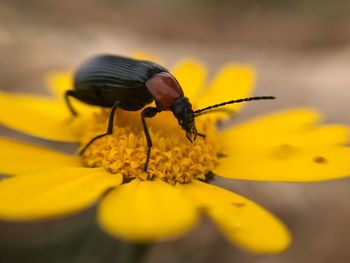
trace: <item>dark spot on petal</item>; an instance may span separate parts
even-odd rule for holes
[[[327,159],[325,157],[321,156],[318,156],[314,158],[314,162],[320,164],[322,164],[327,163]]]
[[[231,203],[232,205],[238,208],[240,208],[246,206],[246,204],[244,203]]]
[[[217,153],[217,157],[219,158],[223,158],[227,157],[227,155],[223,153]]]
[[[283,144],[281,145],[275,149],[273,153],[276,158],[283,160],[283,159],[287,159],[291,157],[296,153],[298,152],[298,149],[295,147],[289,144]]]
[[[279,146],[282,148],[285,149],[290,149],[293,147],[289,144],[283,144]]]

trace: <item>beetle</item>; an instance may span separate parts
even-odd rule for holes
[[[229,101],[209,106],[205,108],[194,111],[189,100],[185,95],[180,85],[174,76],[165,68],[153,62],[112,55],[99,55],[85,62],[76,72],[74,78],[74,89],[66,91],[65,96],[66,103],[70,111],[74,116],[79,115],[72,105],[70,99],[72,97],[88,104],[107,108],[111,108],[106,132],[92,138],[83,148],[80,152],[82,155],[88,147],[96,140],[105,136],[113,133],[114,118],[117,107],[127,111],[138,111],[142,109],[141,114],[142,127],[147,141],[147,151],[146,160],[143,170],[147,171],[152,145],[152,141],[145,118],[152,118],[157,114],[163,111],[171,111],[186,134],[187,139],[191,142],[195,141],[197,136],[205,137],[205,135],[197,132],[195,121],[195,117],[228,104],[237,103],[248,101],[274,99],[272,96],[267,96],[253,97]],[[144,107],[155,100],[156,107]]]

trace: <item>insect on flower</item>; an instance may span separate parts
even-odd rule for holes
[[[158,113],[165,111],[171,111],[186,134],[187,139],[192,143],[199,136],[205,138],[204,134],[197,132],[195,121],[195,117],[214,109],[230,104],[250,101],[255,100],[262,100],[275,99],[271,96],[267,96],[251,97],[223,102],[200,109],[194,111],[189,100],[185,95],[177,80],[167,69],[153,62],[137,60],[120,56],[106,55],[102,55],[92,58],[85,63],[76,71],[74,82],[74,89],[66,91],[65,95],[65,99],[69,109],[74,116],[78,114],[70,102],[69,97],[73,97],[85,103],[98,106],[112,108],[109,116],[108,125],[106,132],[92,138],[83,148],[80,152],[82,155],[88,147],[95,141],[100,138],[113,133],[114,114],[118,108],[128,111],[136,111],[143,109],[141,113],[142,124],[147,143],[147,153],[144,171],[146,171],[149,163],[152,145],[152,140],[146,123],[145,118],[152,118]],[[154,101],[157,107],[144,107]]]

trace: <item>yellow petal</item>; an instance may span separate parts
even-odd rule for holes
[[[62,166],[67,167],[77,167],[81,166],[81,159],[77,156],[72,156],[61,153],[55,151],[32,145],[24,143],[18,142],[8,139],[0,138],[0,146],[1,144],[0,153],[0,173],[12,175],[22,174],[26,174],[27,172],[48,171]]]
[[[1,102],[5,101],[6,100],[12,103],[13,101],[22,105],[41,111],[47,111],[52,112],[52,114],[60,115],[63,112],[60,110],[62,107],[62,105],[48,97],[40,95],[36,95],[23,93],[19,92],[14,92],[8,93],[4,92],[0,92],[0,98]]]
[[[119,187],[106,196],[99,208],[99,222],[105,231],[116,237],[136,242],[148,242],[159,239],[169,238],[181,235],[189,230],[197,220],[197,214],[194,206],[184,198],[178,190],[172,186],[161,181],[140,181],[136,179]]]
[[[186,97],[188,97],[192,104],[196,104],[198,100],[200,94],[203,90],[205,84],[206,78],[206,70],[205,66],[198,61],[191,59],[185,59],[178,62],[176,66],[173,68],[172,73],[176,78],[180,84],[183,90]]]
[[[233,147],[248,150],[248,149],[258,151],[263,150],[267,148],[272,149],[276,147],[290,148],[290,146],[302,148],[311,147],[343,145],[349,141],[349,131],[347,127],[342,125],[325,125],[323,126],[306,128],[298,131],[277,131],[269,130],[271,131],[257,129],[251,130],[245,130],[244,132],[237,127],[237,129],[233,128],[232,130],[224,132],[220,135],[220,140],[225,142],[224,146],[230,153]]]
[[[63,95],[64,95],[66,90],[72,89],[73,85],[73,76],[72,72],[54,72],[47,75],[46,81],[49,89],[54,95],[56,99],[63,99]]]
[[[305,148],[283,147],[279,149],[270,149],[270,151],[249,153],[250,152],[236,152],[236,156],[232,156],[220,159],[218,167],[214,169],[214,173],[220,176],[234,179],[253,180],[295,182],[322,181],[346,177],[350,175],[350,148],[340,147],[325,147]]]
[[[12,95],[4,93],[0,93],[0,123],[10,128],[35,136],[47,139],[69,142],[74,142],[79,141],[82,133],[85,129],[86,124],[91,118],[87,116],[83,116],[75,118],[70,118],[66,109],[63,104],[52,102],[50,100],[38,97],[30,96],[25,96],[22,94]]]
[[[304,108],[296,108],[267,114],[235,126],[227,132],[242,133],[250,133],[246,135],[252,139],[256,136],[263,132],[267,133],[272,132],[290,131],[289,132],[299,131],[311,126],[323,119],[318,112],[312,109]]]
[[[346,126],[338,125],[310,126],[320,118],[316,112],[303,109],[288,111],[267,116],[237,126],[230,130],[224,132],[220,135],[223,151],[226,157],[221,159],[219,165],[215,170],[218,175],[229,178],[254,180],[299,181],[315,181],[332,179],[344,177],[350,175],[350,148],[343,147],[349,140],[349,130]]]
[[[248,66],[229,64],[221,69],[219,72],[214,78],[202,97],[199,99],[199,103],[198,107],[201,108],[209,106],[215,104],[235,99],[243,98],[251,96],[253,89],[255,78],[254,70]],[[246,103],[240,103],[238,104],[232,104],[225,107],[234,111],[237,111],[243,107]]]
[[[61,104],[64,109],[63,113],[64,113],[65,118],[71,117],[71,114],[68,109],[65,100],[64,96],[66,91],[74,88],[73,79],[73,72],[55,72],[48,75],[47,79],[47,83],[50,90],[54,95],[54,99]],[[74,98],[70,98],[72,104],[74,109],[78,112],[79,116],[91,115],[98,107],[86,104]]]
[[[0,182],[0,200],[7,200],[0,202],[0,220],[24,221],[59,217],[68,215],[82,210],[91,205],[109,188],[118,185],[123,181],[121,175],[114,175],[107,172],[100,168],[95,169],[91,168],[72,168],[68,169],[50,170],[42,173],[16,177],[6,179]]]
[[[217,225],[224,235],[231,241],[243,249],[257,253],[277,253],[282,251],[288,247],[291,241],[291,238],[287,229],[281,222],[267,211],[248,199],[218,187],[197,181],[193,183],[179,186],[183,191],[197,205],[204,210]]]

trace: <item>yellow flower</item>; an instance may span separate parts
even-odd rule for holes
[[[276,253],[285,249],[290,243],[290,236],[286,227],[271,214],[250,200],[206,182],[212,173],[229,179],[288,181],[316,181],[333,179],[348,176],[350,172],[350,149],[344,146],[349,140],[348,128],[341,125],[319,125],[320,115],[312,109],[298,108],[261,117],[223,131],[215,131],[215,121],[221,117],[217,112],[196,118],[198,130],[207,134],[206,139],[198,138],[194,144],[187,142],[184,133],[178,126],[171,114],[163,113],[148,122],[154,144],[148,174],[141,171],[145,158],[146,144],[143,132],[140,128],[140,113],[117,111],[114,133],[94,142],[82,156],[72,155],[5,138],[1,138],[0,163],[0,172],[12,176],[0,182],[0,220],[23,221],[61,217],[77,212],[90,206],[99,199],[98,222],[105,231],[116,237],[136,242],[147,242],[179,236],[187,232],[198,221],[200,213],[206,213],[230,241],[242,248],[255,253]],[[71,118],[63,100],[63,92],[72,87],[71,76],[67,74],[56,74],[49,77],[49,86],[55,95],[53,99],[25,94],[0,92],[0,120],[1,124],[37,137],[64,142],[79,142],[83,145],[93,136],[105,130],[108,112],[74,101],[74,105],[80,114],[76,119]],[[254,80],[254,72],[250,67],[232,64],[223,67],[205,90],[206,69],[198,62],[189,59],[180,61],[173,71],[193,105],[198,108],[234,98],[248,97],[251,92]],[[228,107],[237,112],[244,104],[235,104]]]

